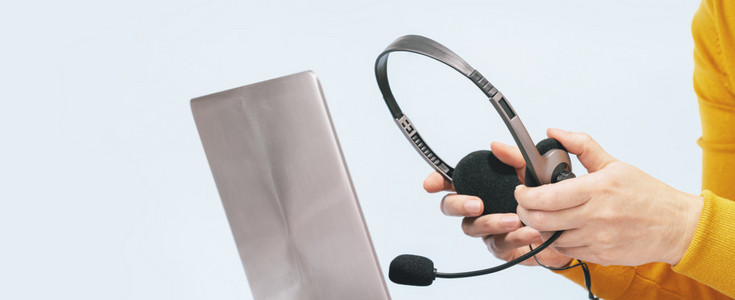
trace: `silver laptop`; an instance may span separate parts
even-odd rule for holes
[[[336,135],[319,81],[313,72],[303,72],[193,99],[191,105],[195,121],[254,297],[260,299],[390,299],[382,274]]]

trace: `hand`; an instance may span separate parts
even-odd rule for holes
[[[514,193],[519,205],[517,212],[519,217],[527,225],[540,231],[545,239],[558,230],[566,230],[550,247],[565,255],[605,265],[638,265],[654,262],[664,262],[674,265],[680,261],[692,240],[703,205],[702,197],[681,192],[659,181],[636,168],[615,159],[607,153],[588,135],[581,133],[572,133],[556,129],[548,129],[548,136],[557,139],[571,153],[576,155],[589,174],[557,183],[531,188],[519,185]]]
[[[477,197],[452,193],[446,195],[441,202],[441,210],[445,215],[454,216],[464,216],[462,223],[462,228],[465,234],[475,237],[482,237],[489,250],[498,258],[509,261],[529,252],[528,244],[536,247],[542,243],[541,234],[536,230],[527,226],[521,227],[517,214],[493,214],[480,216],[483,210],[483,202]],[[525,163],[518,148],[495,142],[491,144],[491,150],[499,160],[515,168],[522,183],[523,182]],[[561,267],[570,263],[572,259],[551,249],[547,248],[536,256],[543,264],[554,267]],[[424,188],[427,192],[434,193],[441,191],[453,191],[454,187],[435,171],[424,180]],[[537,265],[536,260],[530,259],[521,263],[525,265]]]

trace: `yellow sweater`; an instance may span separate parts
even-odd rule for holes
[[[730,175],[735,169],[735,0],[703,0],[692,22],[692,30],[695,43],[694,57],[695,61],[694,86],[698,99],[703,134],[698,143],[703,151],[703,168],[702,195],[705,199],[702,213],[694,238],[682,260],[675,267],[664,263],[653,263],[635,267],[590,265],[593,294],[606,299],[728,299],[735,296],[735,202],[727,199],[735,199],[735,175]],[[580,284],[583,283],[582,271],[577,268],[558,272]]]

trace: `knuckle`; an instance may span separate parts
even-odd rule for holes
[[[462,231],[463,231],[465,235],[467,235],[471,236],[472,230],[472,222],[473,220],[468,219],[464,219],[461,224]]]
[[[481,232],[485,234],[491,234],[495,233],[494,230],[495,226],[494,225],[494,219],[492,218],[483,218],[481,222],[479,222],[478,227],[479,227]]]
[[[603,172],[594,173],[591,179],[590,186],[592,186],[593,194],[597,196],[608,197],[615,194],[621,188],[621,184],[614,175],[609,172],[601,171]]]
[[[486,240],[487,248],[495,257],[499,259],[508,261],[510,254],[503,246],[502,237],[496,236],[489,236]]]
[[[537,209],[546,209],[552,207],[552,205],[555,201],[554,200],[554,195],[556,195],[552,192],[549,192],[542,196],[537,197],[536,200]]]
[[[546,224],[546,219],[543,213],[537,212],[529,212],[527,215],[528,222],[533,228],[538,230],[543,229]]]
[[[616,169],[618,168],[616,163],[612,162],[614,163],[607,164],[605,172],[601,172],[600,176],[598,179],[602,190],[608,193],[611,193],[621,188],[621,179]]]
[[[619,188],[617,181],[610,175],[604,172],[597,180],[596,184],[597,188],[600,195],[606,196],[610,195]]]
[[[614,235],[609,232],[610,231],[602,230],[604,231],[600,231],[595,234],[595,239],[598,244],[605,245],[611,245],[614,241],[615,240]]]
[[[511,244],[515,244],[521,242],[522,238],[518,235],[520,234],[509,234],[504,237],[504,241],[506,241]]]
[[[594,142],[594,141],[590,135],[586,133],[582,132],[581,131],[578,135],[579,139],[585,144],[590,144],[588,143]]]
[[[596,217],[597,221],[599,221],[604,224],[613,224],[615,223],[616,215],[615,211],[607,207],[604,207],[599,209],[596,213]],[[601,231],[597,234],[601,234],[605,231]]]

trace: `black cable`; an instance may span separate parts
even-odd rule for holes
[[[541,263],[535,255],[533,255],[534,260],[536,261],[538,265],[542,267],[550,270],[559,271],[571,269],[579,266],[583,271],[585,283],[585,286],[588,291],[588,295],[589,299],[594,300],[598,300],[598,298],[592,293],[591,288],[591,277],[589,269],[587,264],[577,259],[578,263],[568,266],[560,268],[553,267],[547,266]],[[535,249],[529,244],[529,248],[532,252]]]
[[[524,261],[532,257],[536,257],[534,255],[543,250],[556,240],[560,236],[563,231],[557,231],[545,242],[535,249],[515,259],[498,266],[486,269],[479,270],[466,272],[456,273],[446,273],[436,272],[435,274],[437,278],[460,278],[476,276],[488,274],[500,271],[508,268]]]

